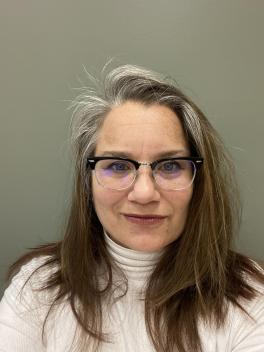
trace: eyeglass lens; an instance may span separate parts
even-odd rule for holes
[[[153,175],[157,183],[161,188],[171,190],[180,190],[188,187],[192,184],[196,170],[194,162],[187,160],[169,160],[158,163],[153,170]],[[125,160],[120,160],[110,159],[108,160],[100,160],[96,165],[95,171],[98,182],[103,186],[110,189],[117,190],[128,188],[134,181],[137,175],[137,171],[133,163]]]

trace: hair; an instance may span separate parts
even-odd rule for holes
[[[226,322],[228,304],[233,304],[246,313],[245,309],[241,304],[241,299],[252,300],[257,294],[257,290],[249,282],[248,277],[264,284],[264,275],[255,262],[232,249],[234,236],[238,233],[241,215],[241,209],[235,177],[233,164],[217,133],[203,113],[195,104],[180,91],[172,79],[141,67],[130,65],[122,65],[108,72],[105,68],[100,79],[90,77],[92,88],[84,87],[70,106],[73,110],[72,129],[72,138],[75,154],[75,176],[71,207],[64,238],[58,242],[40,246],[32,250],[14,263],[10,269],[9,278],[13,276],[22,265],[34,257],[49,255],[41,267],[54,268],[41,290],[57,289],[57,293],[50,307],[66,298],[80,326],[79,349],[90,339],[96,342],[94,350],[104,341],[108,341],[109,336],[102,330],[102,301],[112,296],[114,289],[113,271],[118,269],[106,247],[103,228],[96,215],[91,196],[91,172],[86,166],[87,157],[94,155],[97,139],[104,120],[111,109],[128,101],[132,101],[147,105],[158,104],[169,107],[180,120],[191,149],[192,156],[202,156],[204,160],[203,166],[196,175],[193,193],[184,230],[178,239],[166,247],[149,279],[145,293],[145,320],[147,331],[156,351],[162,352],[183,351],[203,351],[198,329],[198,321],[202,320],[218,328]],[[124,283],[120,296],[125,295],[127,286],[125,275],[119,271]],[[105,286],[100,285],[99,279],[102,268],[106,279]]]

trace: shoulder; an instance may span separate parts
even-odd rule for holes
[[[71,313],[71,309],[66,300],[60,304],[56,304],[53,310],[53,304],[58,294],[58,288],[45,289],[47,281],[58,268],[55,264],[50,265],[52,257],[46,256],[34,258],[21,267],[8,286],[0,303],[0,351],[26,351],[30,352],[39,351],[46,351],[45,346],[56,341],[56,336],[59,336],[61,330],[68,326],[69,337],[75,320]],[[57,349],[55,346],[54,351],[66,351],[66,349]],[[63,333],[60,340],[65,340],[65,336]],[[65,345],[68,340],[66,339]]]
[[[264,351],[264,287],[259,285],[260,284],[255,284],[258,290],[258,294],[252,300],[248,301],[243,300],[241,303],[247,314],[243,313],[241,310],[236,307],[232,307],[229,322],[229,326],[230,342],[233,348],[237,348],[238,351]],[[256,350],[253,348],[257,348]]]
[[[23,283],[24,285],[28,280],[32,283],[38,279],[42,279],[43,280],[47,279],[51,272],[51,266],[49,265],[45,265],[53,258],[50,256],[38,256],[28,261],[20,267],[16,274],[12,276],[11,285],[13,284],[18,285]]]
[[[200,334],[204,352],[215,351],[238,352],[246,351],[251,352],[264,351],[264,284],[254,278],[250,275],[246,275],[245,278],[250,287],[254,288],[256,293],[252,299],[241,298],[238,302],[242,309],[229,301],[226,302],[228,308],[225,323],[218,328],[204,322],[200,323]],[[253,263],[260,271],[264,271],[257,263]]]
[[[250,298],[239,298],[238,301],[240,308],[229,300],[226,300],[227,316],[224,324],[217,328],[204,322],[200,326],[200,330],[203,346],[205,352],[214,351],[239,352],[245,351],[249,352],[264,351],[264,277],[260,276],[264,275],[264,271],[259,264],[252,260],[251,259],[248,267],[251,269],[243,274],[243,278],[249,289],[254,289],[255,293],[254,297]]]
[[[25,264],[21,266],[19,270],[13,277],[9,285],[5,291],[4,295],[4,299],[15,309],[23,310],[44,303],[44,298],[46,304],[49,294],[43,288],[49,278],[53,272],[57,270],[57,266],[44,265],[52,259],[48,256],[40,256],[32,259]]]
[[[264,324],[264,270],[255,260],[250,260],[253,268],[254,268],[254,272],[248,273],[244,273],[243,276],[246,283],[250,288],[254,290],[255,293],[253,298],[240,298],[238,302],[245,311],[247,315],[254,318],[250,320],[255,320],[262,319]],[[242,310],[237,307],[232,305],[231,310],[235,316],[239,316],[242,314],[245,320],[245,315]],[[262,310],[262,312],[259,316],[259,314]]]
[[[239,303],[243,309],[242,311],[238,306],[230,305],[228,317],[227,328],[229,339],[229,343],[233,350],[240,351],[264,351],[264,280],[257,280],[253,275],[246,274],[245,278],[250,287],[255,290],[255,296],[251,299],[247,299],[243,298],[239,300]],[[258,270],[260,274],[264,275],[264,270],[259,264],[254,261],[252,261],[253,266]],[[253,349],[257,347],[257,350]]]

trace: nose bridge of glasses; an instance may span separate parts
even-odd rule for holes
[[[152,194],[152,193],[156,188],[156,182],[154,177],[151,163],[146,161],[141,161],[143,162],[138,162],[138,167],[135,174],[133,182],[133,188],[142,195],[143,194]]]
[[[137,174],[141,173],[140,172],[140,169],[146,169],[146,174],[148,174],[153,176],[153,166],[151,162],[145,161],[138,161],[137,164],[138,166],[136,172],[137,170]]]
[[[138,168],[140,168],[142,166],[150,166],[152,169],[152,164],[150,162],[146,161],[138,161]]]
[[[136,172],[134,182],[136,181],[137,182],[140,177],[141,180],[141,176],[145,175],[146,176],[150,177],[153,182],[154,177],[153,176],[153,172],[152,163],[147,161],[138,161],[137,163],[137,167],[135,171]]]

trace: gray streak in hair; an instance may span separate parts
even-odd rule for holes
[[[158,104],[165,105],[173,110],[180,119],[182,123],[188,138],[194,141],[200,152],[203,150],[201,124],[198,114],[190,104],[188,100],[180,90],[173,85],[170,79],[151,71],[138,66],[128,65],[123,65],[107,73],[107,67],[103,69],[101,76],[101,80],[96,79],[86,71],[89,81],[94,88],[82,87],[80,93],[70,106],[73,110],[72,125],[72,141],[80,155],[79,166],[84,173],[84,169],[86,157],[94,152],[99,131],[106,115],[113,107],[118,106],[127,101],[136,101],[145,104]]]

